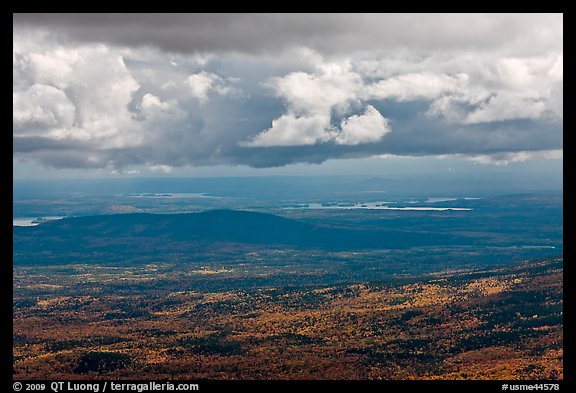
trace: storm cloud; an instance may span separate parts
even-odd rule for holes
[[[107,168],[114,172],[141,165],[161,172],[174,167],[228,164],[267,167],[299,163],[319,163],[332,158],[353,158],[383,155],[414,156],[459,156],[488,164],[560,154],[563,143],[563,15],[507,15],[257,14],[224,15],[198,14],[14,14],[13,27],[13,156],[61,168]]]

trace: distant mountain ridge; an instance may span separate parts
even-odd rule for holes
[[[381,230],[364,228],[348,229],[316,225],[265,213],[231,210],[214,210],[198,213],[174,214],[159,214],[137,213],[66,218],[31,227],[13,227],[14,263],[33,263],[35,258],[39,258],[78,255],[83,258],[92,253],[135,253],[139,252],[164,253],[187,249],[193,244],[241,243],[316,249],[337,250],[404,248],[416,246],[464,244],[470,240],[461,236],[430,232],[411,232],[388,229]]]
[[[245,242],[265,242],[285,240],[289,243],[300,240],[302,233],[312,229],[312,225],[295,221],[274,215],[254,212],[230,210],[212,210],[207,212],[172,214],[134,213],[76,217],[53,221],[40,226],[25,228],[40,235],[59,232],[68,235],[73,235],[87,231],[94,231],[91,236],[124,236],[128,235],[140,237],[152,236],[165,237],[181,240],[221,240]]]

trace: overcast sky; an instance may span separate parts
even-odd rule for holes
[[[392,163],[412,166],[443,159],[451,170],[457,161],[492,167],[531,161],[561,161],[563,145],[563,15],[555,14],[212,14],[15,14],[13,18],[13,138],[14,176],[67,173],[92,175],[205,174],[226,172],[239,173],[325,173],[332,166],[337,173],[352,173]]]

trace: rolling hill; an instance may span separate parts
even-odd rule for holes
[[[471,238],[432,231],[409,231],[390,228],[343,228],[307,223],[274,215],[246,211],[214,210],[200,213],[180,214],[147,214],[141,213],[78,217],[48,222],[32,227],[14,227],[13,236],[14,263],[34,264],[51,263],[71,263],[79,258],[84,262],[116,254],[128,257],[142,253],[148,256],[172,254],[176,252],[191,252],[197,247],[210,247],[224,243],[275,246],[287,246],[296,248],[334,250],[398,249],[419,246],[456,245],[469,243]]]

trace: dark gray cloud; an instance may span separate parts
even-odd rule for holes
[[[505,46],[512,43],[525,52],[542,45],[562,46],[562,37],[554,27],[563,20],[561,15],[506,14],[343,14],[161,14],[37,14],[29,13],[13,15],[14,28],[23,27],[45,28],[60,35],[66,39],[134,46],[153,46],[163,50],[189,53],[197,51],[239,51],[248,52],[277,51],[293,46],[303,46],[327,53],[338,53],[362,50],[380,50],[406,48],[423,51],[462,49],[484,49]],[[543,27],[547,36],[532,36],[532,32]]]
[[[384,155],[413,156],[452,155],[482,162],[501,162],[561,154],[563,143],[563,68],[562,15],[450,15],[276,14],[272,15],[148,14],[15,14],[13,35],[13,156],[60,168],[102,168],[116,172],[141,165],[162,172],[174,167],[230,164],[269,167],[298,163],[319,163],[332,158],[354,158]]]

